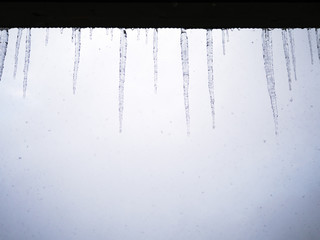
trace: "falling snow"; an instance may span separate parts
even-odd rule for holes
[[[0,82],[1,80],[4,67],[5,57],[6,57],[7,49],[9,34],[8,29],[1,29],[0,32]]]
[[[29,28],[27,29],[26,38],[26,42],[25,47],[26,45],[25,54],[25,60],[23,72],[24,72],[23,89],[23,97],[26,97],[27,83],[28,72],[29,68],[30,60],[31,42],[31,28]]]
[[[16,76],[17,69],[18,63],[18,59],[20,46],[22,34],[23,29],[22,28],[18,28],[17,36],[16,41],[15,55],[14,62],[14,73],[13,75],[15,79]]]
[[[46,33],[45,42],[45,46],[49,45],[48,44],[49,36],[49,28],[46,28]]]
[[[306,30],[308,31],[308,40],[310,52],[311,62],[312,65],[313,63],[313,55],[312,44],[311,33],[311,29]]]
[[[214,92],[213,73],[213,41],[212,30],[210,29],[209,28],[206,32],[206,41],[207,57],[208,77],[208,85],[210,100],[211,111],[212,119],[212,128],[215,128],[215,119],[214,100]]]
[[[126,63],[127,45],[127,34],[125,30],[123,28],[120,33],[120,54],[119,73],[119,131],[121,134],[122,130],[123,111],[124,105],[124,92],[125,72]]]
[[[74,95],[76,91],[77,79],[78,71],[80,59],[81,41],[81,30],[82,29],[79,28],[75,29],[75,58],[74,63],[73,80],[73,93]]]
[[[189,95],[188,91],[189,87],[189,61],[188,44],[188,40],[187,33],[185,29],[181,29],[180,41],[181,53],[182,66],[183,78],[183,83],[184,99],[185,111],[186,117],[187,133],[189,136],[190,132],[190,123],[189,104]]]
[[[157,57],[158,53],[158,29],[154,29],[153,42],[153,52],[154,68],[154,89],[155,93],[157,93],[157,89],[158,75],[158,61]]]
[[[265,30],[262,30],[262,37],[263,57],[265,70],[267,82],[268,91],[271,102],[271,106],[272,108],[274,121],[275,129],[275,134],[279,133],[278,132],[278,115],[277,104],[275,88],[274,70],[273,66],[272,39],[271,31],[267,29],[263,29]]]
[[[282,37],[284,53],[285,57],[286,63],[287,72],[288,76],[289,90],[291,90],[291,68],[289,52],[288,34],[288,31],[286,30],[282,30]]]
[[[295,43],[293,34],[293,30],[291,29],[287,30],[289,31],[290,44],[291,48],[291,53],[293,65],[295,80],[297,80],[296,67],[295,49]]]

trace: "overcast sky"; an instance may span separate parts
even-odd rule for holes
[[[206,52],[206,31],[202,29],[188,30],[190,78],[189,94],[190,106],[190,133],[188,137],[185,118],[179,29],[158,29],[158,93],[153,92],[153,29],[149,29],[147,43],[145,30],[141,29],[139,41],[136,29],[127,29],[128,39],[124,100],[123,131],[119,134],[118,94],[119,82],[119,55],[120,29],[114,29],[113,36],[104,29],[94,29],[91,41],[89,37],[89,29],[82,29],[80,59],[76,95],[72,91],[75,48],[71,40],[71,29],[64,29],[63,34],[57,29],[50,29],[48,43],[45,47],[46,29],[32,29],[31,54],[26,98],[23,98],[22,88],[26,31],[22,34],[17,75],[13,78],[14,59],[17,29],[9,29],[9,42],[0,89],[0,239],[17,240],[23,239],[100,240],[172,239],[176,240],[239,239],[319,239],[320,233],[320,109],[320,69],[314,28],[311,35],[314,63],[311,65],[307,29],[294,29],[298,81],[292,82],[292,91],[289,91],[287,73],[280,29],[272,30],[276,90],[279,115],[278,136],[274,132],[274,123],[267,86],[262,54],[261,29],[228,30],[230,42],[226,42],[226,55],[222,51],[221,30],[213,30],[215,116],[216,128],[212,130]]]

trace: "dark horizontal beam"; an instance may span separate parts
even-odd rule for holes
[[[119,1],[115,2],[105,1],[81,2],[47,1],[21,2],[12,1],[10,2],[0,2],[0,27],[4,28],[25,27],[108,27],[131,28],[241,28],[320,28],[320,22],[319,18],[320,8],[320,3],[314,2],[298,2],[294,1],[280,2],[210,2],[206,1],[200,2],[183,1],[149,2],[129,2]]]

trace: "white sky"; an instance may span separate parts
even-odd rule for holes
[[[22,90],[25,38],[24,30],[21,43],[17,76],[13,79],[14,58],[17,29],[10,29],[8,49],[0,89],[0,239],[122,239],[317,239],[320,235],[320,162],[320,136],[319,63],[314,30],[312,36],[314,64],[311,63],[306,29],[294,29],[298,81],[293,80],[291,93],[289,89],[280,29],[272,30],[276,89],[279,114],[279,136],[274,135],[274,124],[267,88],[262,55],[261,29],[229,30],[230,41],[226,43],[226,55],[222,54],[221,30],[213,30],[214,44],[214,72],[216,128],[211,129],[211,114],[207,81],[206,32],[202,29],[187,30],[189,41],[190,85],[189,89],[191,134],[187,137],[184,109],[179,29],[159,29],[158,70],[158,93],[154,94],[153,81],[152,28],[146,44],[145,31],[141,30],[139,42],[136,30],[127,29],[128,39],[123,127],[123,132],[119,134],[118,105],[119,68],[119,29],[115,29],[112,42],[105,29],[93,29],[93,40],[89,39],[89,29],[82,29],[81,53],[76,94],[72,94],[72,83],[74,56],[74,45],[71,41],[71,29],[64,29],[62,36],[59,28],[50,30],[48,46],[45,46],[45,29],[32,29],[31,63],[29,67],[27,97],[23,99]]]

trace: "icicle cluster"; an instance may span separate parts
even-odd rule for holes
[[[24,71],[23,89],[23,97],[26,97],[27,84],[27,80],[29,67],[30,60],[31,42],[31,29],[29,28],[27,29],[26,38],[26,42],[25,57],[25,61],[24,68],[23,73]]]
[[[185,29],[181,29],[180,39],[181,55],[182,64],[183,80],[184,103],[185,107],[185,111],[187,128],[187,133],[189,136],[190,132],[190,123],[189,104],[189,92],[188,94],[189,88],[189,59],[188,44],[188,40],[187,33]]]
[[[127,34],[124,28],[120,32],[120,54],[119,73],[119,131],[121,134],[122,130],[123,111],[124,105],[124,93],[125,73],[126,62],[127,46]]]
[[[0,29],[0,82],[2,77],[4,67],[5,57],[6,57],[9,34],[8,29]]]
[[[75,94],[76,90],[77,81],[77,77],[79,65],[80,59],[81,41],[81,30],[80,28],[76,28],[74,31],[75,36],[75,58],[74,63],[73,80],[73,94]]]
[[[263,57],[265,70],[267,82],[268,91],[271,103],[275,127],[275,133],[277,136],[278,130],[278,115],[277,104],[275,88],[274,70],[273,65],[273,55],[272,50],[273,52],[272,43],[272,38],[271,31],[267,29],[263,29],[265,30],[262,30],[262,37]]]
[[[155,93],[157,93],[157,89],[158,75],[158,61],[157,57],[158,53],[158,29],[154,29],[153,42],[153,52],[154,68],[154,89]]]
[[[215,128],[215,118],[214,101],[215,103],[214,94],[214,90],[213,71],[213,41],[212,30],[210,29],[209,28],[206,32],[206,41],[207,57],[208,77],[208,85],[210,101],[211,110],[212,120],[212,127]]]

